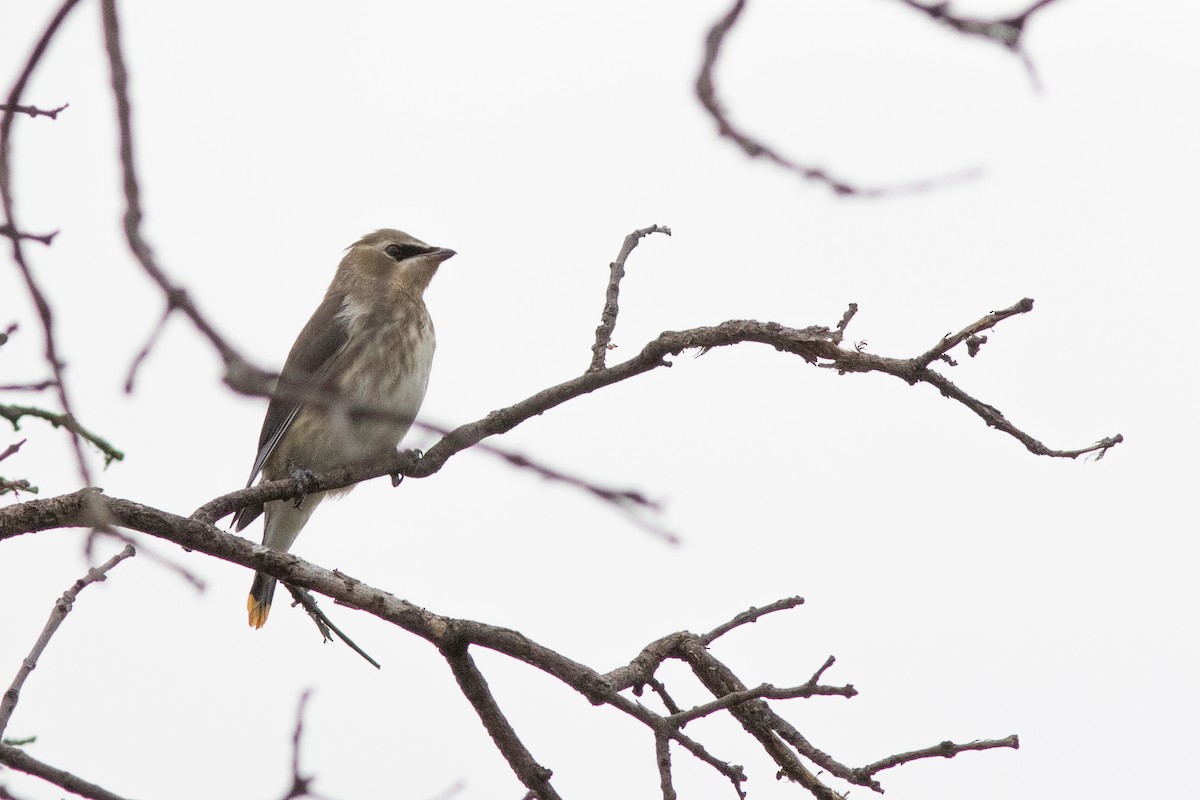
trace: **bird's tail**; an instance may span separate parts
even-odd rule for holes
[[[268,502],[265,506],[265,523],[263,544],[273,549],[285,552],[289,550],[315,508],[324,498],[324,492],[308,495],[298,507],[292,500]],[[261,628],[267,620],[277,580],[261,572],[256,572],[247,602],[249,625],[254,628]]]
[[[258,571],[255,575],[247,602],[248,615],[250,627],[261,628],[267,620],[276,586],[276,579]]]

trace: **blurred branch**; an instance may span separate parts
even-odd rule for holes
[[[1021,52],[1022,38],[1025,31],[1025,25],[1033,14],[1048,6],[1057,0],[1038,0],[1021,13],[1006,18],[979,18],[963,16],[953,11],[949,2],[938,2],[930,4],[921,3],[916,0],[898,0],[904,5],[922,13],[960,34],[975,36],[987,39],[1015,52]]]
[[[37,777],[79,796],[93,800],[126,800],[124,798],[76,776],[71,773],[48,765],[30,756],[23,749],[5,744],[0,744],[0,763],[12,769]]]
[[[311,785],[314,779],[312,775],[302,775],[300,768],[300,751],[304,725],[304,718],[307,705],[311,695],[311,689],[306,689],[302,694],[298,703],[295,726],[292,738],[292,783],[282,800],[300,800],[305,797],[314,800],[324,800],[323,796],[317,794],[312,790]]]
[[[26,438],[8,446],[4,451],[0,452],[0,461],[4,460],[18,452],[22,446],[27,442]]]
[[[10,91],[5,105],[10,108],[0,118],[0,201],[4,214],[3,224],[12,245],[12,256],[23,278],[42,325],[44,338],[44,356],[52,371],[60,405],[67,416],[73,419],[72,406],[63,374],[63,364],[58,355],[52,310],[24,256],[22,239],[35,238],[21,233],[15,215],[11,168],[11,130],[16,116],[11,109],[20,107],[21,97],[34,71],[63,22],[74,7],[78,4],[78,0],[67,0],[59,8],[35,45],[20,74]],[[78,431],[67,425],[80,476],[85,485],[91,485],[90,474]],[[49,244],[52,235],[38,240]]]
[[[104,438],[87,430],[68,413],[57,413],[34,407],[10,405],[0,405],[0,417],[9,421],[15,430],[19,430],[19,420],[24,416],[43,419],[55,427],[64,427],[96,447],[104,455],[106,467],[116,460],[124,460],[124,453],[116,448]]]
[[[18,239],[36,241],[42,244],[49,246],[59,231],[55,231],[48,234],[34,234],[16,231],[12,225],[6,223],[0,225],[0,235],[4,236],[11,239]]]
[[[32,106],[26,106],[9,103],[0,104],[0,112],[9,113],[22,113],[32,117],[44,116],[52,119],[56,119],[59,113],[68,108],[69,104],[66,103],[57,108],[45,110]],[[7,231],[2,231],[6,235],[12,235]],[[44,243],[49,244],[49,240]]]
[[[792,160],[735,125],[730,118],[718,95],[714,75],[715,69],[728,35],[737,24],[746,6],[746,0],[735,0],[729,11],[711,27],[705,39],[704,56],[695,84],[696,94],[701,104],[715,122],[720,136],[732,140],[749,158],[763,158],[790,172],[797,174],[804,180],[824,184],[836,195],[872,198],[925,191],[976,177],[977,171],[972,170],[952,175],[888,187],[863,187],[836,176],[825,169]]]
[[[37,494],[39,490],[38,486],[33,485],[26,479],[7,479],[0,476],[0,497],[10,492],[17,494],[21,492],[26,492],[32,494]]]

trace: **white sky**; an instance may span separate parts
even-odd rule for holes
[[[1193,790],[1200,666],[1195,506],[1196,380],[1192,348],[1198,148],[1196,7],[1179,2],[1061,2],[1035,17],[1026,40],[1045,90],[1038,95],[1017,59],[987,42],[960,40],[895,2],[755,0],[729,44],[717,78],[735,119],[788,154],[874,185],[982,167],[976,182],[883,202],[839,199],[719,142],[691,92],[704,32],[727,3],[122,3],[148,236],[162,262],[224,333],[264,366],[278,367],[350,241],[384,225],[457,250],[427,294],[440,339],[426,418],[459,425],[584,369],[611,261],[628,231],[658,222],[676,235],[646,239],[630,260],[613,358],[626,358],[661,331],[753,317],[798,326],[835,323],[852,300],[862,307],[849,332],[879,354],[910,357],[990,310],[1035,297],[1035,312],[1000,325],[976,360],[959,353],[950,377],[1052,447],[1075,448],[1120,431],[1128,440],[1098,463],[1042,460],[933,391],[881,376],[839,376],[755,345],[726,349],[588,396],[526,423],[497,443],[607,484],[637,488],[667,503],[663,522],[686,540],[670,548],[584,496],[466,452],[429,480],[370,484],[316,514],[294,550],[440,613],[508,626],[602,671],[627,662],[650,640],[679,629],[708,630],[746,608],[798,593],[808,604],[729,635],[713,648],[748,683],[800,684],[832,653],[827,683],[854,683],[861,696],[776,703],[812,742],[850,766],[941,741],[1021,735],[1022,747],[914,764],[881,774],[889,799],[1183,797]],[[365,615],[334,609],[335,618],[385,666],[378,673],[340,645],[322,645],[304,614],[281,605],[258,633],[244,624],[248,571],[147,539],[146,546],[205,577],[201,595],[150,558],[140,556],[85,592],[28,683],[7,735],[39,737],[30,753],[131,798],[278,798],[289,782],[290,734],[299,693],[312,687],[302,762],[328,797],[430,798],[461,782],[460,798],[519,798],[523,793],[435,650]],[[34,232],[62,230],[52,248],[28,248],[53,303],[79,417],[129,454],[99,477],[106,492],[184,514],[244,481],[266,402],[234,396],[221,385],[219,362],[182,317],[173,321],[127,397],[120,388],[163,303],[122,245],[113,117],[96,3],[85,3],[69,20],[24,100],[42,107],[71,103],[58,120],[18,118],[14,152],[20,225]],[[588,703],[528,668],[482,652],[479,662],[518,732],[567,798],[658,797],[652,737],[637,723]],[[0,546],[0,682],[7,684],[60,593],[85,571],[78,531],[23,536]],[[31,419],[0,442],[30,439],[2,474],[33,480],[46,498],[78,488],[61,434]],[[0,353],[0,382],[42,379],[40,331],[14,269],[0,269],[0,323],[22,326]],[[716,755],[747,766],[752,799],[800,797],[727,718],[688,726]],[[8,2],[1,7],[0,65],[11,80],[50,14],[49,4]],[[725,780],[676,749],[676,786],[684,797],[733,797]],[[53,786],[5,772],[0,782],[22,798],[59,798]],[[666,670],[678,699],[700,703],[704,693],[676,666]],[[979,1],[955,6],[987,15],[1025,5]]]

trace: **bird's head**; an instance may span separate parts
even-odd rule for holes
[[[369,296],[399,291],[420,298],[441,263],[455,255],[456,251],[429,245],[401,231],[390,229],[380,229],[363,237],[349,248],[339,267],[338,278],[345,282],[348,293],[357,295],[361,292]]]

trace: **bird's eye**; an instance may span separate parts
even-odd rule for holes
[[[425,247],[413,244],[390,244],[385,249],[385,253],[397,261],[401,261],[415,256],[430,252],[430,248]]]

